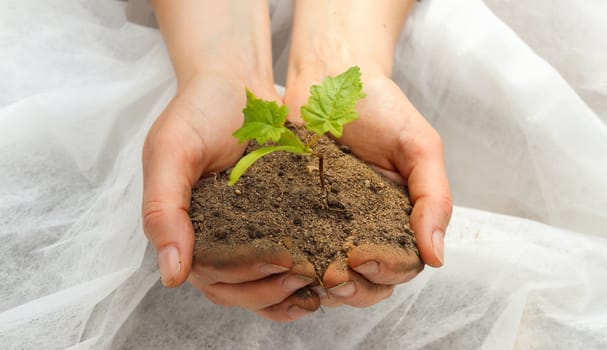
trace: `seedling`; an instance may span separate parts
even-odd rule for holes
[[[313,85],[310,89],[310,94],[307,104],[301,107],[301,116],[305,123],[305,128],[316,135],[310,141],[304,142],[285,126],[288,110],[287,106],[278,106],[276,102],[259,99],[250,91],[246,89],[247,103],[243,111],[245,119],[242,127],[232,134],[241,142],[254,140],[262,147],[255,150],[240,159],[231,172],[228,185],[233,186],[252,164],[262,157],[276,151],[284,151],[306,156],[314,156],[318,158],[320,182],[321,186],[325,192],[323,154],[317,151],[313,147],[321,137],[328,132],[336,138],[341,138],[343,131],[343,126],[359,118],[355,108],[357,102],[365,96],[362,90],[361,74],[359,67],[355,66],[334,77],[327,77],[321,85]]]

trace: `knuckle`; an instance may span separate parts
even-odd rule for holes
[[[406,133],[401,135],[399,139],[399,144],[400,148],[410,153],[415,155],[416,158],[423,159],[432,157],[438,153],[441,153],[443,148],[443,142],[439,132],[430,127],[424,132],[416,135],[412,137],[410,134]]]
[[[175,137],[163,126],[154,125],[150,130],[144,142],[142,150],[142,159],[144,164],[148,163],[156,153],[160,150],[164,150],[171,149],[175,143]]]
[[[453,208],[453,201],[451,197],[452,196],[443,196],[438,198],[439,204],[440,206],[444,208],[449,217],[451,216]]]
[[[389,298],[393,295],[395,288],[395,286],[393,285],[384,286],[384,288],[383,295],[380,300],[384,300]]]
[[[348,305],[359,308],[366,308],[374,305],[383,300],[389,298],[392,294],[394,289],[394,285],[384,285],[372,284],[364,293],[360,293],[357,297],[356,295],[349,299],[346,303]]]
[[[204,153],[205,149],[203,141],[199,136],[187,122],[167,122],[157,128],[150,131],[144,142],[142,153],[142,158],[144,165],[152,160],[154,156],[163,153],[168,153],[178,161],[191,163],[199,161]]]
[[[197,262],[192,265],[191,273],[191,277],[197,279],[201,283],[205,285],[211,285],[217,283],[216,277],[214,275],[208,267]]]
[[[151,152],[150,147],[151,149],[150,140],[150,134],[148,134],[143,144],[141,155],[142,163],[145,165],[149,160],[149,156]]]
[[[142,212],[143,228],[146,235],[150,240],[153,240],[154,228],[158,226],[166,217],[166,211],[163,202],[155,200],[149,200],[144,203],[142,207]]]
[[[453,207],[453,202],[451,197],[448,193],[447,195],[434,196],[431,200],[433,204],[434,208],[440,209],[439,213],[444,216],[445,220],[445,224],[448,224],[452,215]]]
[[[188,159],[187,155],[190,148],[187,141],[191,142],[192,140],[178,137],[181,133],[172,132],[166,129],[158,132],[150,142],[149,150],[149,155],[150,159],[158,159],[163,158],[172,159],[177,162],[184,162]]]
[[[274,307],[269,307],[271,308],[262,309],[254,312],[259,316],[274,322],[287,323],[294,321],[290,318],[285,310],[279,310]]]
[[[369,281],[372,283],[386,285],[390,285],[400,283],[402,282],[402,273],[398,272],[392,272],[394,273],[387,274],[387,273],[383,276],[382,276]]]
[[[217,305],[227,307],[231,307],[235,304],[226,299],[221,297],[217,294],[209,290],[203,290],[202,292],[208,300]]]
[[[157,127],[158,121],[156,121],[149,130],[144,141],[142,149],[142,158],[144,162],[145,163],[153,148],[154,140],[157,133]]]
[[[419,274],[424,268],[424,267],[423,263],[420,268],[416,270],[412,270],[402,275],[398,280],[394,281],[394,283],[389,283],[395,285],[402,284],[406,283],[416,278]]]
[[[451,195],[447,193],[442,195],[425,195],[418,197],[417,201],[424,199],[429,202],[430,202],[433,207],[439,209],[441,214],[446,216],[447,222],[450,220],[452,214],[453,208],[453,201]],[[416,211],[416,207],[414,205],[414,212]],[[419,212],[418,216],[419,214],[423,215],[423,212]],[[418,211],[422,209],[417,209]]]
[[[164,152],[170,152],[173,157],[177,157],[179,159],[183,158],[184,154],[187,149],[183,142],[187,140],[178,137],[179,133],[164,129],[160,133],[159,131],[153,141],[153,147],[158,150]]]

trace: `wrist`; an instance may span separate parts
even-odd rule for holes
[[[378,76],[387,77],[391,76],[395,47],[405,20],[414,2],[413,0],[385,0],[378,4],[374,2],[354,2],[343,0],[308,0],[296,2],[291,49],[289,61],[289,71],[287,80],[303,76],[317,76],[321,79],[329,75],[335,75],[354,65],[360,66],[364,79],[369,76]]]
[[[380,57],[370,55],[355,48],[333,43],[328,43],[319,41],[311,45],[316,49],[309,49],[300,51],[292,49],[287,72],[286,88],[287,92],[292,90],[303,89],[307,90],[311,84],[318,84],[328,76],[337,76],[353,66],[360,66],[363,82],[378,78],[391,78],[392,62]]]
[[[364,75],[378,75],[391,76],[394,47],[387,43],[383,43],[381,49],[370,50],[366,42],[356,39],[354,35],[343,28],[338,29],[333,26],[323,29],[309,22],[305,28],[294,28],[292,44],[289,59],[287,80],[294,79],[304,76],[315,77],[321,80],[330,75],[336,75],[355,65],[359,66]]]
[[[179,87],[192,78],[211,77],[231,80],[240,82],[249,87],[269,85],[273,86],[274,81],[270,48],[268,43],[266,48],[264,43],[260,43],[259,37],[243,36],[236,38],[231,38],[219,43],[202,45],[198,51],[180,59],[173,58],[174,66]]]
[[[244,2],[237,0],[216,1],[212,0],[186,0],[182,1],[164,0],[153,0],[153,4],[160,28],[166,43],[177,78],[179,86],[195,77],[204,76],[218,76],[243,81],[248,85],[255,85],[268,81],[273,82],[270,25],[267,0],[253,0]]]
[[[243,55],[239,57],[235,55],[225,54],[209,61],[216,61],[211,63],[203,59],[191,65],[185,69],[181,66],[182,70],[177,74],[178,90],[179,91],[188,87],[190,81],[201,80],[219,80],[228,81],[234,84],[242,85],[243,90],[245,86],[254,91],[261,89],[266,90],[274,89],[274,81],[271,66],[259,62],[251,56]]]
[[[339,47],[326,45],[319,43],[316,50],[306,50],[300,54],[292,51],[288,66],[287,77],[287,87],[290,82],[304,80],[319,82],[328,76],[335,76],[345,71],[352,66],[360,66],[363,81],[372,77],[389,77],[391,74],[392,64],[381,58],[370,56],[352,49],[353,48]]]

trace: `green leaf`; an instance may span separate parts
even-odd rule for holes
[[[288,146],[272,146],[256,149],[240,159],[238,163],[233,168],[229,179],[228,186],[233,186],[252,164],[259,159],[264,156],[273,152],[278,151],[286,151],[298,154],[305,155],[310,154],[306,150],[298,147]]]
[[[366,95],[362,91],[362,85],[360,68],[356,66],[350,68],[345,72],[335,77],[327,77],[321,85],[313,85],[310,90],[311,94],[306,105],[301,107],[301,115],[306,123],[306,128],[311,131],[319,135],[323,135],[328,132],[338,138],[342,136],[343,128],[345,124],[358,119],[358,115],[355,108],[358,101]]]
[[[282,135],[280,139],[276,142],[280,145],[286,146],[290,146],[298,148],[303,152],[308,152],[308,151],[305,145],[291,130],[287,129],[286,130]]]
[[[285,106],[278,106],[276,102],[272,101],[267,101],[257,98],[252,92],[247,89],[246,92],[247,98],[247,102],[246,106],[243,110],[244,116],[244,122],[241,128],[232,134],[238,139],[240,143],[249,140],[255,139],[258,144],[262,145],[270,141],[278,142],[285,131],[289,131],[284,125],[289,109]]]

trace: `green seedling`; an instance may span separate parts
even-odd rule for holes
[[[336,77],[327,77],[321,85],[313,85],[310,89],[310,94],[307,104],[301,107],[301,116],[305,123],[305,128],[316,135],[307,142],[302,141],[290,130],[285,125],[289,109],[285,106],[278,106],[276,102],[263,100],[256,97],[247,89],[247,104],[243,111],[245,119],[242,127],[232,134],[241,142],[255,140],[261,147],[244,156],[235,166],[230,175],[228,185],[233,186],[252,164],[264,156],[277,151],[284,151],[306,156],[314,156],[318,158],[320,182],[321,186],[325,191],[323,157],[320,152],[316,151],[313,147],[322,136],[329,133],[336,138],[342,137],[344,125],[359,118],[355,108],[358,101],[366,95],[362,91],[361,73],[359,67],[354,66]]]

